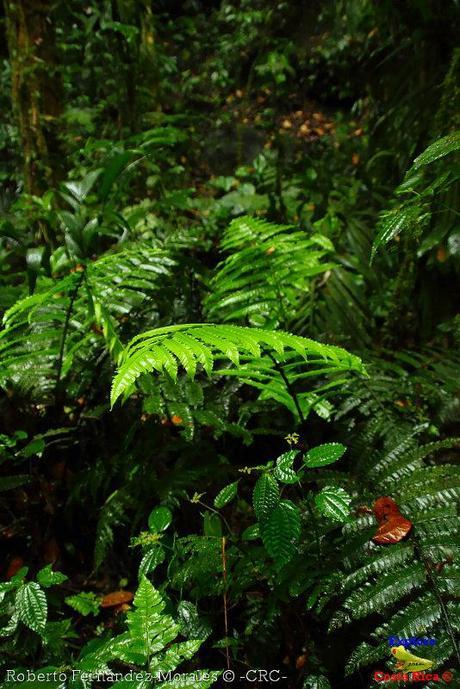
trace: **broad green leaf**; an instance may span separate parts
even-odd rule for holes
[[[233,500],[237,494],[238,485],[238,481],[236,481],[226,486],[219,492],[214,501],[214,506],[218,509],[222,508]]]
[[[260,532],[260,528],[259,524],[253,524],[245,529],[242,534],[242,540],[249,541],[253,540],[257,540],[261,536]]]
[[[350,511],[349,507],[351,499],[345,490],[339,487],[333,486],[326,486],[320,493],[315,496],[315,502],[318,509],[321,513],[335,521],[341,522],[345,522],[349,521],[349,515]]]
[[[424,165],[427,165],[447,155],[460,149],[460,131],[456,131],[434,142],[421,154],[415,159],[413,166],[416,169]]]
[[[23,622],[27,627],[40,634],[44,631],[47,618],[47,604],[46,595],[37,582],[29,582],[24,584],[18,589],[16,594],[15,603],[18,614],[19,620]]]
[[[178,606],[177,610],[178,614],[178,620],[181,626],[181,632],[187,639],[199,639],[204,640],[211,634],[212,628],[210,624],[199,615],[196,605],[188,601],[181,601]]]
[[[40,585],[46,588],[55,585],[62,583],[68,579],[68,577],[62,573],[57,571],[52,571],[52,565],[48,565],[37,573],[37,580]]]
[[[165,557],[165,552],[163,548],[159,545],[155,545],[143,555],[141,562],[139,566],[139,571],[138,573],[139,579],[143,576],[145,576],[151,572],[160,564],[164,561]]]
[[[296,506],[291,501],[285,500],[279,503],[273,510],[269,516],[268,520],[261,525],[261,530],[263,542],[267,551],[279,566],[286,564],[292,557],[296,551],[300,534],[300,515]]]
[[[279,456],[276,462],[276,466],[273,473],[276,479],[286,484],[293,484],[297,482],[299,478],[295,471],[291,468],[295,457],[299,454],[299,450],[291,450]]]
[[[346,450],[345,446],[339,443],[327,443],[313,448],[304,455],[304,462],[307,467],[312,468],[322,467],[333,463],[342,457]]]
[[[155,533],[160,533],[164,531],[168,528],[172,521],[172,514],[168,507],[163,506],[159,506],[152,511],[149,516],[148,521],[149,530]]]
[[[267,520],[267,519],[273,510],[277,505],[279,501],[279,489],[276,481],[269,473],[264,473],[259,478],[255,486],[253,494],[253,505],[257,518],[261,523]]]

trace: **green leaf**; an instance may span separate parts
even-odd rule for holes
[[[143,576],[145,576],[151,572],[160,564],[164,561],[165,557],[165,552],[163,548],[159,545],[155,545],[143,555],[141,562],[139,566],[139,571],[138,573],[139,579]]]
[[[268,520],[261,525],[261,530],[263,542],[267,551],[279,566],[286,564],[292,557],[296,551],[300,534],[300,515],[298,509],[291,501],[286,500],[280,502],[273,510],[269,516]]]
[[[279,489],[276,481],[269,473],[264,473],[259,478],[255,486],[253,494],[253,505],[257,518],[261,523],[267,520],[273,510],[279,502]]]
[[[349,521],[349,515],[350,511],[349,507],[351,499],[345,490],[339,487],[333,486],[326,486],[320,493],[315,496],[315,502],[318,509],[322,514],[335,521],[341,522],[345,522]]]
[[[460,131],[456,131],[434,142],[421,154],[415,159],[413,166],[416,169],[422,166],[430,164],[438,159],[458,150],[460,150]]]
[[[29,582],[22,585],[18,590],[16,594],[15,603],[18,614],[19,620],[23,622],[27,627],[40,634],[44,631],[47,618],[47,604],[46,595],[37,582]]]
[[[242,534],[242,540],[247,541],[256,540],[261,537],[259,524],[253,524],[245,529]]]
[[[68,579],[68,577],[62,573],[57,571],[53,573],[51,563],[37,573],[37,580],[42,587],[48,587],[62,583]]]
[[[164,531],[168,528],[172,521],[172,514],[168,507],[160,506],[152,510],[148,518],[148,524],[150,531],[156,533],[160,533]]]
[[[322,467],[333,463],[342,457],[346,450],[345,446],[339,443],[328,443],[313,448],[304,455],[304,462],[307,467],[312,468]]]
[[[181,627],[181,632],[187,639],[196,639],[205,640],[212,632],[212,626],[206,621],[201,618],[195,605],[188,601],[182,600],[177,607],[178,617]]]
[[[238,480],[226,486],[219,492],[214,501],[214,506],[218,509],[222,508],[233,500],[237,494],[238,484]]]
[[[378,222],[377,229],[377,234],[374,240],[372,248],[372,258],[374,257],[378,249],[389,242],[402,232],[407,231],[418,225],[422,224],[426,218],[426,214],[421,213],[419,206],[407,206],[394,209],[386,212],[382,214]]]
[[[25,446],[21,453],[24,457],[28,458],[34,455],[40,455],[43,451],[45,447],[45,440],[41,437],[37,437],[32,440],[27,446]]]
[[[277,479],[283,483],[290,484],[296,483],[299,479],[297,473],[292,469],[292,465],[295,458],[300,452],[297,450],[291,450],[279,456],[276,462],[276,466],[273,473],[276,479]]]
[[[78,594],[64,598],[65,600],[66,604],[82,615],[85,616],[98,614],[100,609],[100,603],[99,598],[94,592],[81,592]]]
[[[131,393],[134,384],[142,374],[154,372],[167,373],[173,380],[177,379],[179,368],[183,368],[188,377],[194,378],[198,363],[210,375],[215,361],[225,359],[233,363],[235,367],[229,371],[225,369],[217,371],[219,375],[240,375],[240,368],[245,365],[241,358],[250,361],[267,362],[276,369],[276,363],[267,357],[262,356],[262,346],[266,352],[274,352],[280,359],[295,356],[299,366],[307,364],[310,356],[316,363],[319,359],[321,363],[316,365],[315,375],[319,375],[325,368],[327,373],[351,371],[364,372],[363,364],[359,358],[337,347],[326,345],[282,331],[275,331],[230,325],[199,323],[174,325],[148,331],[133,338],[125,350],[121,365],[113,381],[111,396],[112,407],[120,396]],[[247,376],[241,375],[248,383],[252,384]],[[260,380],[256,386],[260,386]]]
[[[130,611],[127,616],[129,631],[129,645],[125,640],[125,634],[118,638],[118,642],[115,651],[120,659],[132,658],[131,662],[140,664],[145,663],[150,656],[161,651],[177,637],[180,628],[170,616],[163,613],[165,605],[160,594],[146,578],[142,577],[133,602],[134,610]]]

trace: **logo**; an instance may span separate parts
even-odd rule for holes
[[[378,683],[397,682],[406,683],[437,682],[450,683],[453,679],[453,673],[449,671],[439,673],[432,670],[434,662],[433,660],[416,655],[408,650],[407,646],[434,646],[436,643],[436,639],[412,637],[410,638],[401,638],[397,636],[391,636],[387,638],[391,647],[390,651],[396,662],[395,669],[388,671],[376,670],[373,675],[374,681]]]
[[[391,653],[397,660],[396,669],[405,672],[416,672],[426,670],[432,667],[433,661],[428,659],[416,656],[407,650],[403,645],[399,645],[399,646],[391,648]]]
[[[426,638],[412,637],[404,638],[396,636],[392,636],[388,637],[389,647],[397,647],[403,645],[406,649],[410,646],[432,646],[436,644],[436,639],[432,638]]]

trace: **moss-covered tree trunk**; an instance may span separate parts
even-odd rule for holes
[[[41,194],[50,186],[54,186],[58,177],[62,162],[59,152],[58,119],[61,112],[61,80],[57,64],[54,31],[52,20],[51,3],[41,0],[4,0],[9,54],[11,67],[12,99],[18,122],[24,162],[24,187],[27,192],[33,194]]]

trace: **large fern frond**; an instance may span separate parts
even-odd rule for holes
[[[218,267],[210,285],[212,292],[206,303],[210,318],[226,321],[241,322],[247,320],[253,325],[268,327],[286,326],[289,320],[296,314],[300,304],[308,305],[311,279],[331,268],[333,264],[324,261],[325,257],[333,251],[334,247],[328,238],[319,234],[309,234],[287,225],[279,225],[247,216],[234,219],[225,232],[221,245],[222,250],[232,252]]]
[[[138,310],[147,299],[152,296],[164,277],[170,274],[175,261],[165,251],[144,245],[125,246],[118,252],[105,255],[93,262],[77,266],[73,272],[58,280],[42,279],[38,284],[36,293],[17,302],[4,316],[4,329],[0,334],[0,378],[3,385],[11,383],[46,397],[72,368],[76,360],[85,361],[102,348],[106,348],[117,362],[123,349],[120,340],[121,324],[134,309]]]
[[[175,380],[181,367],[190,378],[194,378],[199,366],[210,376],[216,361],[229,360],[235,368],[214,371],[221,375],[236,375],[249,384],[259,388],[266,394],[290,407],[289,396],[293,405],[291,385],[310,377],[364,371],[361,360],[340,348],[323,344],[284,332],[225,325],[203,324],[184,324],[155,329],[137,336],[128,345],[121,365],[113,382],[111,397],[112,406],[121,395],[130,395],[134,384],[142,374],[154,372],[165,373]],[[284,388],[282,393],[280,386],[282,381]]]

